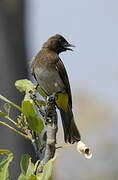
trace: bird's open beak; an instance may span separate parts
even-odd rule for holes
[[[65,49],[68,50],[72,51],[74,50],[69,47],[76,47],[74,45],[67,43],[65,43],[64,46]]]

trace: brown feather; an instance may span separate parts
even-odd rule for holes
[[[65,110],[60,107],[58,107],[61,115],[64,132],[65,142],[73,143],[78,141],[81,139],[80,134],[74,121],[74,119],[72,111],[72,103],[71,90],[69,81],[67,73],[64,65],[59,56],[59,52],[60,53],[64,51],[69,50],[68,46],[70,46],[70,44],[60,35],[56,35],[52,37],[45,43],[44,44],[41,50],[37,55],[35,58],[33,58],[31,65],[31,69],[32,73],[40,86],[47,94],[48,95],[52,95],[53,93],[57,93],[61,91],[63,93],[67,93],[68,97],[69,97],[68,110],[69,111],[65,112],[63,111]],[[67,44],[66,45],[66,46],[63,45]]]

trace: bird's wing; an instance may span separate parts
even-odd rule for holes
[[[56,69],[58,72],[66,88],[66,90],[69,96],[69,104],[72,109],[72,99],[70,85],[68,76],[66,70],[62,61],[60,60],[62,59],[59,59],[56,64]]]

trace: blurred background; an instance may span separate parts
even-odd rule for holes
[[[4,95],[18,104],[20,104],[22,97],[20,93],[14,88],[14,83],[17,79],[30,78],[35,82],[31,75],[30,68],[30,61],[37,53],[40,49],[43,43],[51,36],[58,33],[64,36],[68,41],[76,46],[75,51],[73,52],[67,52],[60,55],[67,69],[72,89],[73,103],[73,109],[75,116],[76,122],[80,130],[82,136],[82,140],[91,148],[93,155],[92,160],[87,160],[75,150],[77,148],[66,148],[58,151],[60,155],[56,161],[53,173],[53,179],[57,180],[61,179],[66,180],[77,179],[86,180],[118,180],[118,145],[117,141],[118,115],[117,108],[118,110],[118,20],[118,0],[78,0],[72,1],[62,0],[58,1],[34,0],[22,0],[18,1],[14,0],[1,0],[0,5],[0,94]],[[16,179],[20,171],[19,168],[19,161],[22,153],[29,153],[34,160],[34,151],[30,143],[4,127],[0,126],[0,148],[10,149],[15,155],[12,165],[12,172],[11,179]],[[58,145],[64,144],[62,126],[61,127],[60,115],[59,117]]]

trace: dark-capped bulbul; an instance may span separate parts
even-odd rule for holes
[[[62,36],[58,34],[55,35],[51,37],[45,42],[40,51],[31,62],[31,71],[40,87],[46,94],[48,96],[52,95],[53,93],[57,94],[57,98],[55,99],[57,108],[60,110],[61,117],[64,131],[64,136],[65,142],[73,143],[77,142],[81,140],[81,137],[78,129],[74,121],[74,118],[72,110],[72,101],[70,85],[67,73],[63,63],[59,56],[60,53],[69,50],[73,50],[70,48],[74,46],[69,43],[68,43],[66,39]]]

